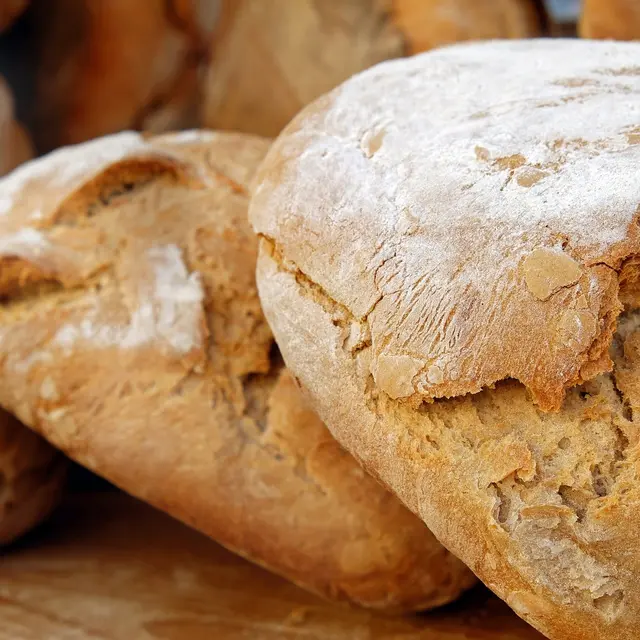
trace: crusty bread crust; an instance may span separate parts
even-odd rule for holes
[[[579,35],[584,38],[624,40],[640,40],[640,3],[636,0],[583,0],[581,17],[579,24]]]
[[[248,185],[269,144],[266,140],[243,135],[185,132],[148,139],[129,132],[58,152],[23,167],[1,183],[7,209],[0,219],[0,293],[8,299],[0,312],[2,379],[0,402],[70,456],[130,492],[190,524],[239,553],[327,597],[388,610],[421,609],[450,601],[475,581],[468,569],[440,546],[422,523],[370,477],[340,448],[302,398],[273,349],[273,339],[261,311],[255,284],[257,241],[247,222]]]
[[[339,441],[421,517],[438,538],[527,621],[556,640],[633,640],[640,615],[639,489],[640,323],[638,319],[637,226],[640,201],[638,117],[640,110],[639,45],[532,41],[454,47],[406,61],[387,63],[359,76],[309,108],[275,141],[259,173],[249,214],[262,237],[257,277],[263,308],[286,361]],[[627,307],[610,354],[611,337],[623,304]],[[612,356],[613,373],[602,373]]]
[[[391,397],[409,402],[473,393],[510,377],[524,383],[544,410],[559,409],[566,389],[611,368],[608,347],[627,290],[620,288],[637,282],[631,258],[640,252],[640,186],[638,182],[640,82],[637,66],[640,45],[562,40],[535,40],[458,45],[405,60],[384,63],[356,77],[310,106],[290,124],[268,154],[253,201],[253,220],[257,231],[275,242],[279,251],[363,327],[371,346],[371,371],[378,387]]]

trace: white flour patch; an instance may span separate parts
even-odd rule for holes
[[[180,249],[174,245],[162,245],[147,250],[145,267],[149,272],[149,281],[142,282],[138,289],[139,304],[133,311],[128,325],[106,325],[99,320],[99,306],[88,313],[79,323],[63,325],[55,337],[53,343],[70,352],[79,342],[86,341],[103,348],[111,347],[134,348],[158,341],[166,343],[178,354],[185,354],[202,344],[202,304],[204,296],[199,274],[189,273],[182,259]]]
[[[0,255],[7,256],[16,256],[27,259],[39,255],[51,246],[46,237],[38,230],[31,228],[23,228],[16,232],[5,236],[0,236]]]

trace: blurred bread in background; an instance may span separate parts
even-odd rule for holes
[[[194,125],[201,68],[204,62],[219,8],[218,0],[146,0],[142,2],[127,0],[40,0],[33,3],[32,16],[37,49],[35,134],[39,151],[44,152],[59,146],[83,141],[125,129],[141,129],[157,131]]]
[[[528,37],[542,34],[541,19],[534,0],[328,0],[322,2],[279,0],[223,0],[219,26],[216,30],[205,84],[202,122],[207,128],[229,129],[271,136],[277,135],[302,107],[356,73],[387,59],[420,52],[438,46],[463,40]]]
[[[389,3],[378,0],[296,0],[223,0],[221,23],[215,34],[206,81],[202,120],[205,127],[241,131],[269,136],[276,135],[302,107],[352,75],[384,60],[401,56],[405,51],[403,38],[390,20]]]
[[[394,22],[404,37],[408,53],[414,54],[452,43],[471,40],[527,38],[539,36],[542,32],[541,14],[535,0],[392,0],[392,13]]]
[[[640,0],[583,0],[583,10],[579,25],[579,33],[581,37],[595,39],[634,40],[640,39]]]
[[[463,40],[534,37],[543,33],[543,20],[538,0],[212,0],[33,0],[29,18],[33,28],[36,63],[34,135],[40,152],[127,129],[147,130],[156,132],[198,126],[275,136],[301,108],[354,74],[380,62]]]
[[[6,174],[22,163],[33,157],[33,148],[28,132],[14,119],[14,103],[10,88],[4,79],[0,75],[0,175]]]

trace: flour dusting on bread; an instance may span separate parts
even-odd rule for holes
[[[302,112],[275,143],[261,172],[251,211],[256,230],[272,242],[289,263],[372,331],[372,372],[377,381],[386,359],[408,356],[413,364],[401,375],[410,376],[416,358],[423,362],[402,395],[411,401],[475,393],[505,378],[523,381],[544,409],[558,409],[566,389],[612,367],[607,350],[620,308],[618,274],[624,262],[640,252],[638,221],[640,214],[640,145],[634,142],[640,108],[640,76],[624,72],[638,62],[640,44],[540,40],[460,45],[404,60],[384,63],[355,77]],[[595,330],[591,342],[557,340],[557,328],[567,310],[592,314]],[[559,263],[575,265],[568,279],[551,275]],[[312,238],[320,238],[330,255],[315,250]],[[539,277],[531,290],[532,258]],[[443,375],[429,375],[435,366]]]

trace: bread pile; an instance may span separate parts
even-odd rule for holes
[[[640,502],[640,315],[640,44],[545,38],[552,21],[536,0],[356,0],[352,2],[179,0],[138,3],[106,0],[33,0],[25,17],[37,39],[33,129],[39,151],[53,151],[26,164],[32,148],[15,117],[10,90],[0,85],[1,172],[15,170],[0,180],[0,408],[0,545],[12,540],[48,515],[60,496],[66,463],[62,454],[247,558],[328,599],[395,613],[421,611],[451,602],[480,580],[551,640],[632,640],[640,617],[640,550],[635,536]],[[637,39],[632,13],[587,0],[578,29],[588,37]]]

